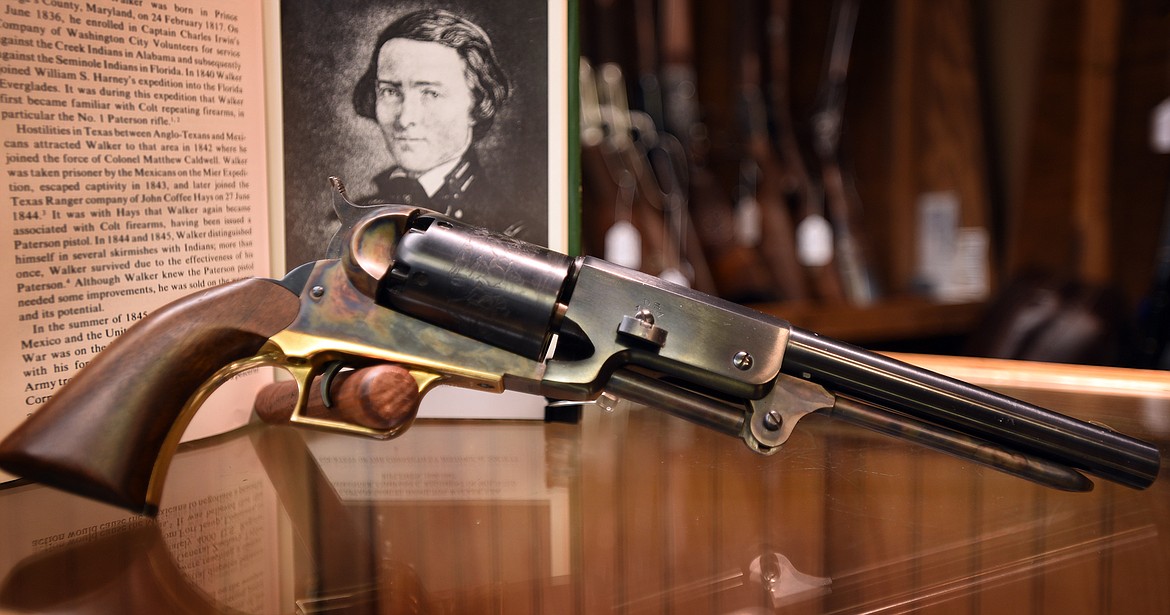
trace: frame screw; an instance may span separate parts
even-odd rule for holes
[[[778,411],[774,410],[767,412],[763,418],[763,426],[769,431],[776,431],[780,429],[782,422],[782,417]]]
[[[745,351],[739,351],[733,358],[733,365],[738,369],[744,371],[748,370],[753,366],[754,360],[751,354]]]

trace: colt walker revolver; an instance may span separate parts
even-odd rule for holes
[[[298,267],[281,280],[245,279],[195,294],[160,309],[123,334],[0,445],[0,467],[18,475],[145,513],[156,511],[169,461],[190,418],[215,387],[236,373],[267,364],[291,371],[299,387],[290,422],[388,439],[408,428],[422,394],[439,384],[498,392],[508,389],[569,401],[591,401],[604,392],[648,405],[741,439],[757,453],[776,453],[805,414],[819,412],[920,443],[1059,489],[1083,491],[1093,487],[1082,471],[1135,488],[1148,487],[1157,477],[1160,453],[1150,444],[803,330],[778,319],[590,257],[574,258],[463,224],[434,212],[406,206],[359,207],[347,201],[342,184],[334,178],[335,206],[343,224],[325,259]],[[414,378],[398,420],[376,425],[305,412],[315,376],[326,392],[338,366],[358,368],[382,364],[400,365]]]

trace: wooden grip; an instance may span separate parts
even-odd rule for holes
[[[164,306],[120,336],[0,444],[0,468],[20,476],[137,511],[152,512],[159,494],[150,489],[156,466],[165,471],[173,450],[163,451],[170,437],[174,443],[187,424],[176,424],[188,399],[223,366],[256,355],[268,338],[288,326],[299,312],[299,299],[294,293],[270,280],[252,278],[209,289]]]

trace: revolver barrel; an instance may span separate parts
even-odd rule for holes
[[[952,429],[974,435],[993,444],[1065,465],[1135,488],[1147,488],[1158,475],[1160,460],[1158,449],[1152,445],[1098,425],[1085,422],[1003,395],[840,342],[797,327],[792,327],[782,369],[787,373],[811,380],[830,389]]]

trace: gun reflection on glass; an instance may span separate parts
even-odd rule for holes
[[[220,383],[245,370],[272,364],[290,371],[300,388],[290,423],[381,438],[397,437],[410,426],[415,407],[387,428],[373,428],[338,417],[317,418],[303,413],[314,377],[323,375],[325,389],[339,368],[391,364],[406,368],[420,397],[438,384],[497,392],[507,389],[562,400],[592,401],[605,392],[653,407],[743,440],[751,451],[777,453],[803,416],[815,411],[941,449],[1064,490],[1088,490],[1093,485],[1080,471],[1136,488],[1148,487],[1157,477],[1160,453],[1150,444],[800,329],[783,320],[591,257],[574,258],[467,225],[434,212],[405,206],[360,207],[349,202],[340,181],[334,179],[335,208],[343,224],[325,259],[298,267],[281,280],[245,279],[199,293],[166,306],[127,331],[0,444],[0,467],[15,474],[138,511],[156,510],[169,461],[191,416]]]
[[[239,612],[218,601],[197,587],[184,573],[170,552],[156,520],[150,519],[95,540],[77,543],[31,556],[17,564],[0,585],[0,608],[24,612],[56,612],[105,614],[154,612],[222,614]]]

